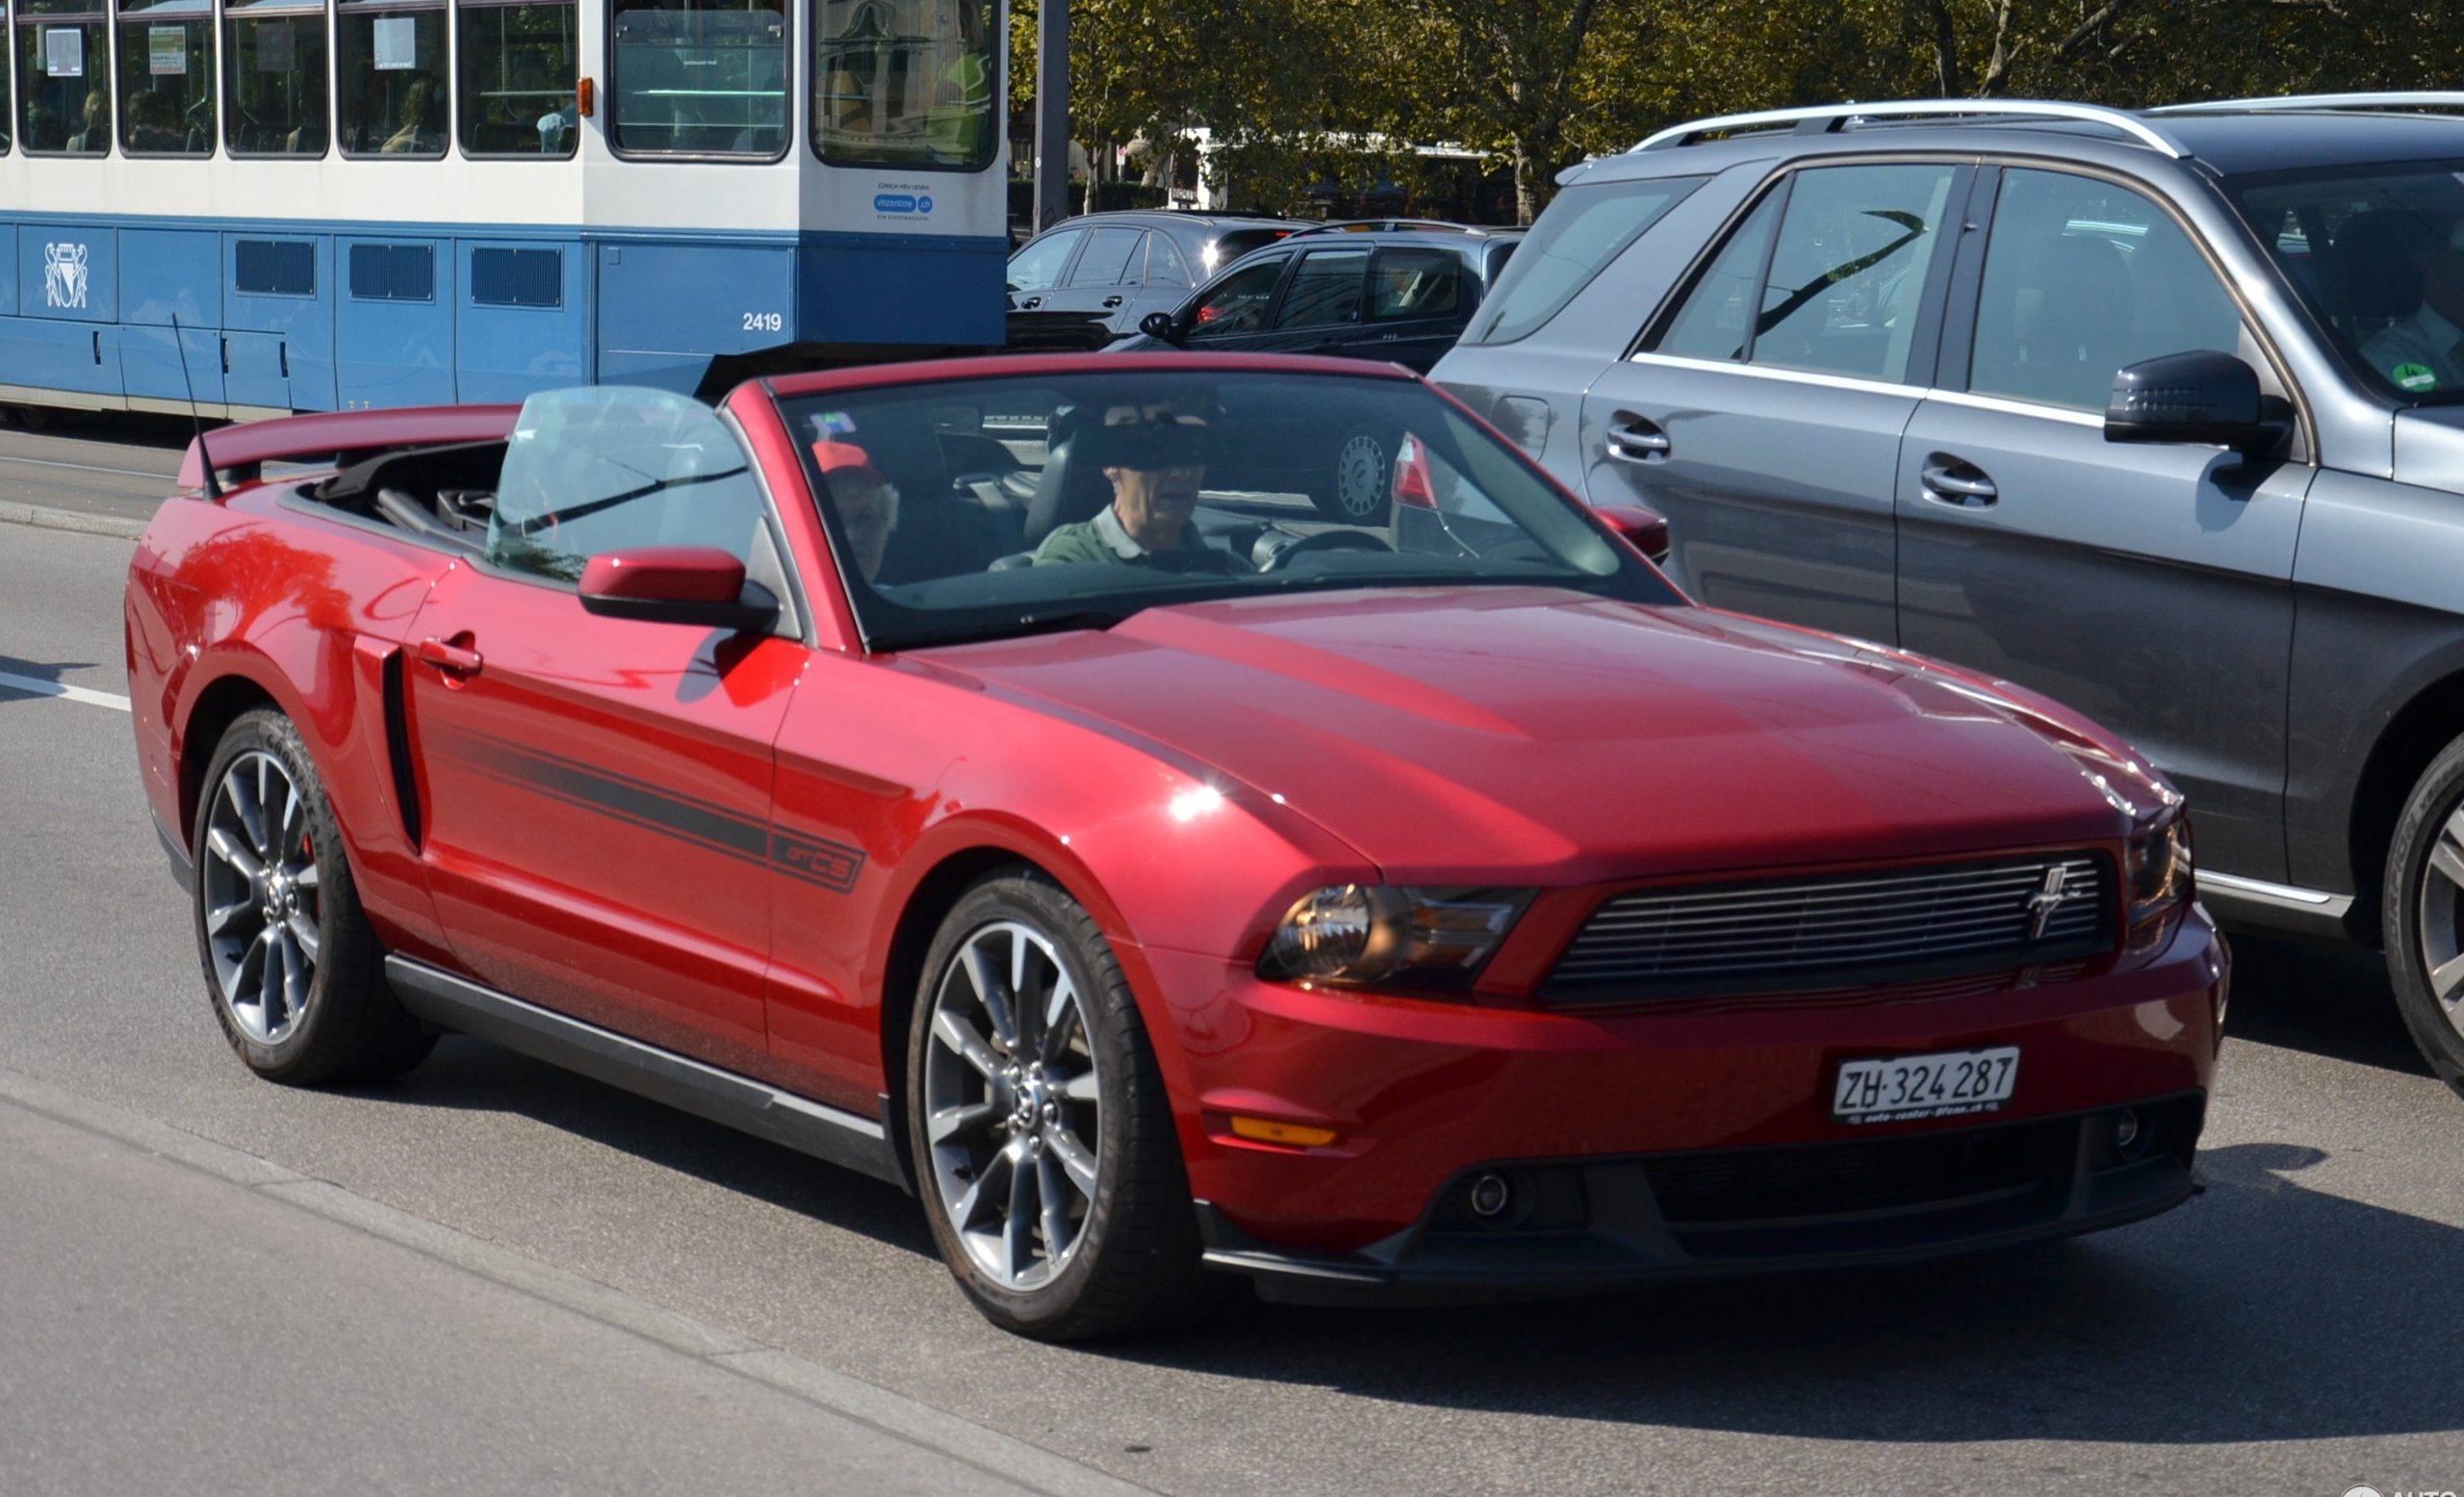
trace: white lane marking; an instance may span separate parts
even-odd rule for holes
[[[176,479],[176,472],[168,474],[145,470],[134,470],[109,466],[0,454],[0,462],[122,476],[146,477],[162,480]]]
[[[101,692],[62,683],[0,672],[0,689],[18,691],[39,696],[57,697],[126,712],[132,710],[130,699],[124,696]]]

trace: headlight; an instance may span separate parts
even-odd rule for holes
[[[2134,954],[2155,949],[2169,935],[2172,922],[2193,895],[2194,868],[2192,831],[2187,813],[2177,812],[2162,823],[2134,837],[2127,844],[2124,868],[2128,900],[2129,948]]]
[[[1267,979],[1353,986],[1383,983],[1419,988],[1468,988],[1531,897],[1528,890],[1486,889],[1344,885],[1320,889],[1295,902],[1275,930],[1257,967]]]

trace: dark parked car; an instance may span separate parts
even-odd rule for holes
[[[2464,1090],[2464,127],[2454,94],[2232,101],[2132,113],[2074,104],[1965,100],[1788,111],[1683,125],[1571,174],[1503,283],[1436,376],[1596,503],[1642,502],[1670,521],[1673,573],[1699,600],[1950,658],[2062,699],[2129,736],[2198,807],[2201,895],[2238,923],[2381,944],[2409,1028],[2442,1077]]]
[[[1114,345],[1111,351],[1191,350],[1322,354],[1372,358],[1426,373],[1461,334],[1523,237],[1523,232],[1405,220],[1313,224],[1234,263],[1170,313],[1149,313],[1138,336]],[[1349,522],[1374,521],[1386,513],[1398,433],[1362,428],[1335,432],[1335,452],[1288,446],[1241,453],[1241,470],[1254,488],[1306,491],[1331,517]]]
[[[1160,211],[1103,212],[1071,219],[1038,236],[1012,255],[1008,270],[1007,344],[1013,349],[1093,349],[1134,331],[1145,314],[1177,306],[1194,287],[1249,251],[1295,231],[1292,220]]]

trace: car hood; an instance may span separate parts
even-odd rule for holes
[[[2008,694],[1886,650],[1693,607],[1644,607],[1560,590],[1512,588],[1353,592],[1151,607],[1114,628],[930,651],[937,664],[1065,715],[1109,725],[1211,767],[1227,798],[1252,793],[1305,814],[1398,880],[1559,882],[1943,855],[2119,838],[2135,802],[2151,807],[2170,792],[2115,745]]]

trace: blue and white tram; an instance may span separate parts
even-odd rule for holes
[[[706,392],[761,372],[1001,344],[1006,240],[1003,0],[0,0],[10,45],[0,80],[0,402],[183,412],[223,416],[523,398],[536,390],[592,380]]]

